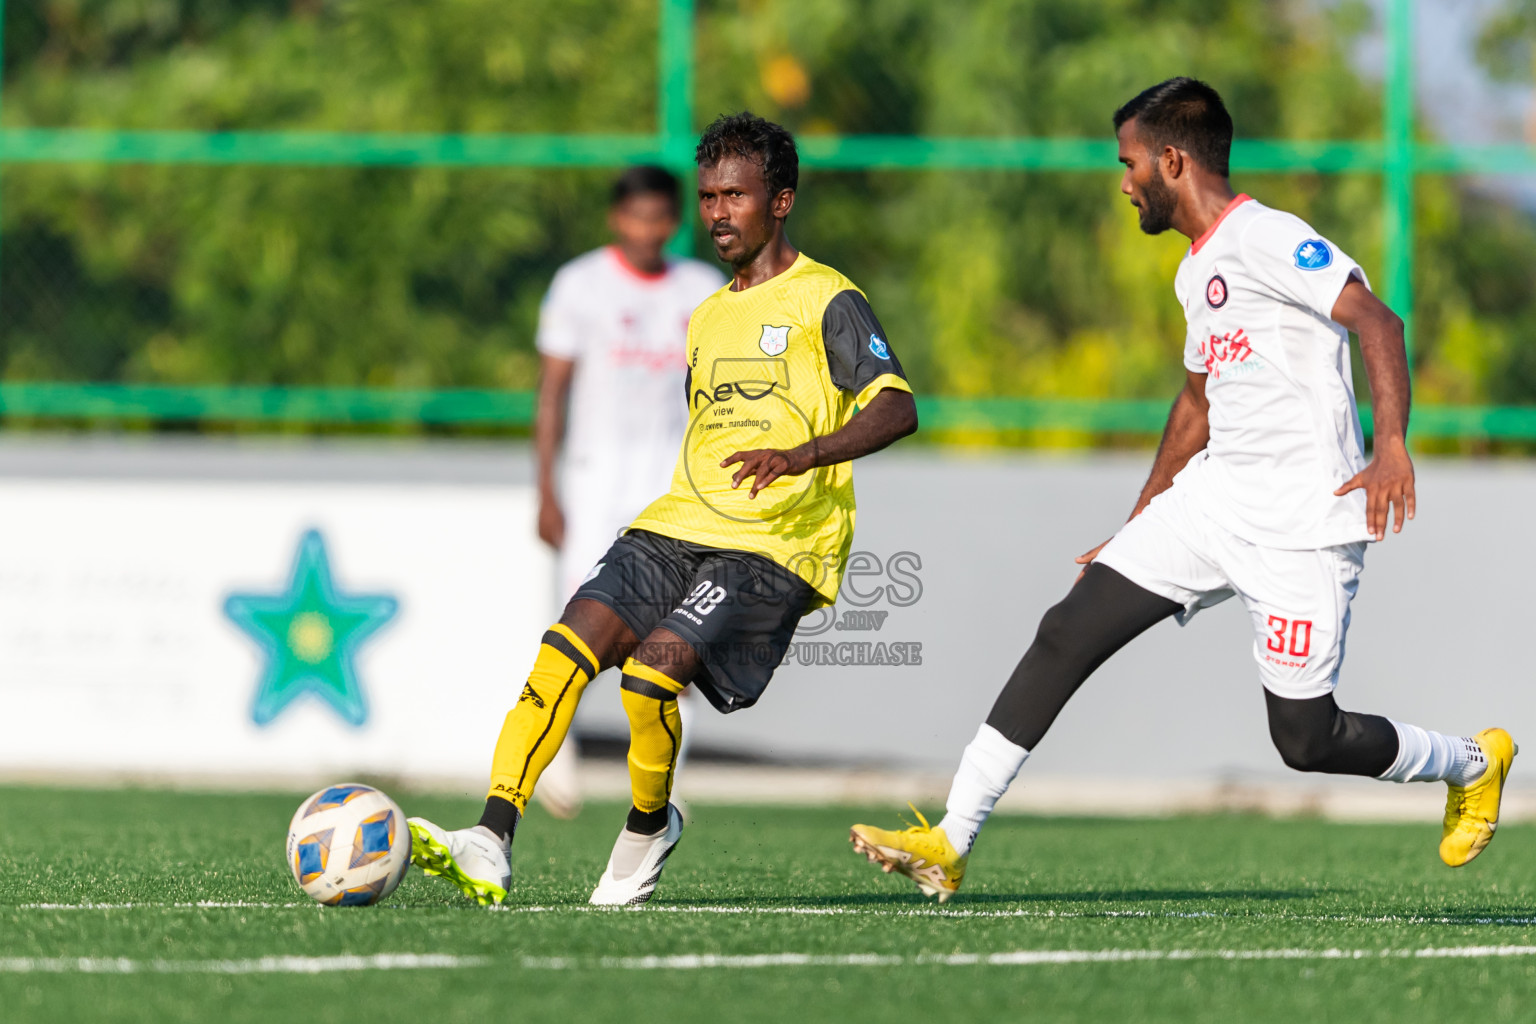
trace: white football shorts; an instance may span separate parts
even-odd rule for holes
[[[627,460],[589,460],[564,466],[561,479],[562,506],[565,514],[565,540],[558,554],[556,583],[558,607],[562,608],[614,542],[652,501],[667,491],[676,457],[676,446],[666,452],[638,447],[624,454]]]
[[[1116,534],[1096,559],[1141,587],[1184,606],[1175,617],[1183,626],[1201,609],[1239,595],[1248,610],[1255,633],[1254,653],[1264,687],[1281,698],[1304,699],[1329,694],[1336,686],[1343,657],[1351,606],[1363,565],[1364,541],[1311,550],[1290,550],[1261,546],[1245,541],[1207,517],[1200,509],[1198,496],[1176,482]]]

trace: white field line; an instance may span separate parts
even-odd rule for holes
[[[481,967],[491,962],[486,957],[412,954],[377,954],[361,956],[282,956],[235,960],[137,960],[122,958],[0,958],[0,973],[175,974],[316,974],[338,972],[379,971]]]
[[[1496,926],[1536,926],[1536,915],[1463,917],[1424,915],[1311,914],[1261,911],[1160,911],[1150,910],[1060,911],[1056,910],[917,907],[884,909],[863,907],[705,906],[656,905],[634,908],[597,907],[585,904],[542,906],[490,906],[480,912],[515,914],[583,914],[587,913],[830,916],[941,918],[1005,918],[1071,920],[1124,919],[1213,919],[1321,923]],[[238,910],[257,909],[318,911],[325,908],[311,901],[283,903],[201,901],[197,902],[35,903],[0,907],[0,914],[9,910],[59,912],[138,910]],[[409,907],[385,904],[381,909],[396,911],[431,911],[443,908],[434,906]],[[464,906],[466,913],[480,909]]]
[[[1280,912],[1164,911],[1141,910],[1071,911],[1020,909],[980,909],[929,907],[898,909],[880,909],[853,907],[762,907],[661,905],[641,908],[610,908],[573,905],[554,907],[490,907],[492,911],[510,913],[564,911],[589,911],[594,912],[739,914],[951,918],[1129,919],[1213,919],[1345,923],[1464,924],[1473,925],[1536,925],[1536,915],[1464,918],[1446,916],[1406,915],[1301,914]]]
[[[23,904],[8,908],[0,906],[0,910],[9,909],[33,911],[100,911],[142,909],[287,909],[310,906],[317,907],[321,905],[312,901],[281,903],[232,901],[199,901],[191,902],[59,903],[43,903]]]
[[[832,955],[785,953],[746,955],[685,955],[599,958],[525,957],[519,963],[526,970],[606,969],[643,970],[747,969],[773,967],[1017,966],[1099,963],[1218,961],[1358,961],[1424,959],[1480,959],[1536,956],[1536,946],[1476,946],[1408,949],[1316,949],[1294,948],[1246,950],[1225,949],[1203,950],[1027,950],[1004,952],[905,956],[873,953]],[[365,956],[283,956],[236,960],[136,960],[124,958],[0,958],[0,974],[205,974],[228,975],[273,974],[317,974],[339,972],[480,968],[493,965],[490,957],[417,954],[380,954]]]
[[[1186,950],[1031,950],[1008,952],[909,956],[877,954],[820,955],[787,953],[737,956],[719,955],[687,955],[595,958],[527,957],[521,960],[521,967],[532,970],[602,969],[652,970],[745,969],[773,967],[993,966],[1064,965],[1068,964],[1183,961],[1358,960],[1439,959],[1475,959],[1534,956],[1536,946],[1480,946],[1409,949],[1349,950],[1340,949]]]

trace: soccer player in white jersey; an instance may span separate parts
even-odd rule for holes
[[[1366,543],[1400,530],[1414,512],[1414,472],[1405,444],[1411,393],[1401,320],[1373,295],[1358,264],[1300,219],[1233,192],[1227,174],[1233,124],[1215,90],[1198,81],[1177,77],[1144,91],[1115,113],[1123,185],[1148,235],[1174,228],[1192,240],[1174,283],[1187,317],[1186,384],[1174,404],[1149,478],[1127,524],[1112,538],[1076,560],[1085,566],[1067,597],[1043,616],[1036,637],[960,761],[941,824],[892,831],[856,824],[852,844],[873,862],[913,879],[925,893],[947,899],[961,883],[970,847],[994,806],[1075,690],[1101,663],[1140,633],[1170,616],[1183,625],[1200,609],[1238,595],[1249,612],[1273,741],[1286,765],[1298,770],[1373,777],[1391,782],[1444,781],[1450,786],[1439,854],[1453,868],[1474,859],[1493,837],[1502,787],[1516,749],[1507,731],[1489,728],[1473,737],[1444,735],[1376,716],[1341,711],[1333,697]],[[1357,334],[1374,404],[1374,458],[1366,463],[1351,377],[1348,332]]]
[[[619,534],[658,493],[666,492],[687,424],[686,407],[677,400],[684,390],[687,365],[686,336],[691,311],[725,282],[717,268],[697,260],[668,258],[664,247],[680,227],[680,187],[677,177],[659,166],[636,166],[625,171],[613,185],[608,221],[614,243],[575,258],[558,270],[541,307],[536,343],[542,362],[535,432],[538,467],[538,536],[558,551],[557,604],[562,607]],[[581,796],[572,741],[566,743],[544,774],[537,798],[557,817],[572,817],[580,810]],[[687,717],[692,700],[679,702]]]

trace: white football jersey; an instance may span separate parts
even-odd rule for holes
[[[559,557],[557,593],[562,604],[617,536],[652,501],[667,490],[687,426],[688,405],[684,391],[688,356],[686,345],[688,321],[697,304],[726,283],[721,271],[696,260],[670,260],[664,273],[646,276],[630,266],[615,247],[604,247],[571,260],[556,273],[541,308],[536,346],[542,354],[575,361],[560,478],[567,533]]]
[[[688,420],[685,390],[687,324],[693,310],[707,296],[725,284],[719,270],[696,260],[671,260],[663,273],[646,276],[630,266],[614,246],[584,254],[559,268],[542,303],[536,345],[541,354],[575,361],[565,444],[565,459],[568,471],[595,470],[608,477],[608,488],[631,491],[630,481],[646,495],[640,505],[666,490]]]
[[[1348,331],[1330,318],[1334,303],[1351,276],[1366,279],[1358,264],[1300,219],[1239,195],[1187,253],[1176,276],[1175,289],[1187,317],[1186,368],[1207,375],[1210,433],[1208,446],[1180,475],[1180,482],[1202,496],[1201,506],[1212,519],[1250,543],[1285,549],[1314,549],[1369,539],[1363,489],[1338,498],[1332,492],[1364,468],[1363,439],[1353,390]]]

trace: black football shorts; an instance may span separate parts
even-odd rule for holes
[[[616,541],[571,598],[598,601],[612,609],[643,643],[658,626],[676,635],[700,654],[703,669],[693,682],[716,709],[726,714],[757,702],[781,661],[801,619],[817,595],[804,579],[761,555],[700,545],[641,530],[630,530]]]

